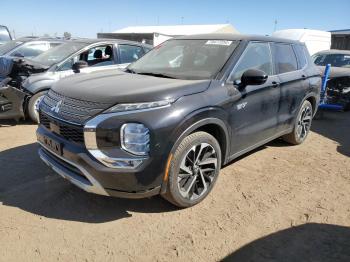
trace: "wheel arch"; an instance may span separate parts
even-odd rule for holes
[[[184,119],[179,128],[174,131],[174,135],[172,135],[176,138],[172,141],[176,141],[172,145],[169,151],[169,155],[167,161],[168,162],[174,151],[185,137],[189,135],[198,131],[203,131],[208,133],[215,137],[220,145],[222,157],[222,164],[226,163],[229,155],[230,143],[230,129],[225,118],[218,117],[223,113],[214,109],[208,109],[206,110],[202,110],[196,114],[192,114]],[[167,179],[163,179],[161,189],[161,194],[166,193],[167,183]],[[203,114],[208,116],[208,110],[211,111],[209,115],[214,115],[211,117],[203,117]]]

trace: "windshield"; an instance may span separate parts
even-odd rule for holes
[[[4,55],[18,46],[24,43],[20,41],[11,41],[9,42],[8,42],[0,46],[0,55]]]
[[[182,79],[211,79],[218,73],[231,55],[233,51],[238,45],[238,41],[218,40],[180,40],[170,40],[154,48],[144,56],[129,66],[127,70],[139,74],[147,74],[162,77],[168,77]]]
[[[326,66],[327,64],[331,64],[331,66],[336,67],[350,67],[350,54],[317,54],[312,57],[315,64],[321,66]]]
[[[39,55],[32,59],[32,61],[34,61],[40,64],[47,66],[52,66],[52,65],[60,62],[65,59],[69,56],[78,51],[87,45],[88,44],[76,42],[70,42],[68,43],[64,43],[56,47],[52,48],[45,52]]]

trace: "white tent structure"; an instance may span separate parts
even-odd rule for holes
[[[273,33],[272,36],[277,37],[300,41],[301,42],[305,43],[306,47],[307,47],[310,54],[311,55],[315,54],[317,52],[325,50],[329,50],[331,46],[331,33],[329,32],[317,30],[303,29],[286,29],[284,30],[280,30]]]
[[[115,31],[111,33],[98,33],[98,38],[116,38],[136,41],[149,43],[155,46],[165,41],[170,38],[178,36],[198,34],[225,33],[238,34],[239,32],[230,24],[213,24],[211,25],[184,25],[162,26],[142,26],[128,27]]]

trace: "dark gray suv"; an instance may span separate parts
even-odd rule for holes
[[[281,137],[292,144],[301,144],[307,136],[318,105],[321,81],[320,73],[312,62],[304,45],[298,42],[267,37],[236,35],[215,35],[189,36],[168,40],[132,64],[123,72],[115,70],[101,71],[85,75],[77,75],[58,81],[39,105],[40,124],[36,135],[41,146],[39,152],[41,159],[62,176],[86,191],[109,196],[137,198],[160,194],[177,206],[184,207],[195,205],[206,197],[213,187],[218,177],[221,166],[249,151],[277,138]]]

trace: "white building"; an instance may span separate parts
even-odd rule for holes
[[[130,40],[141,42],[145,42],[151,44],[155,46],[165,41],[170,38],[178,36],[198,34],[225,33],[229,33],[236,34],[240,33],[230,24],[216,24],[212,25],[185,25],[163,26],[142,26],[128,27],[109,33],[98,33],[97,36],[99,38],[112,38]]]

